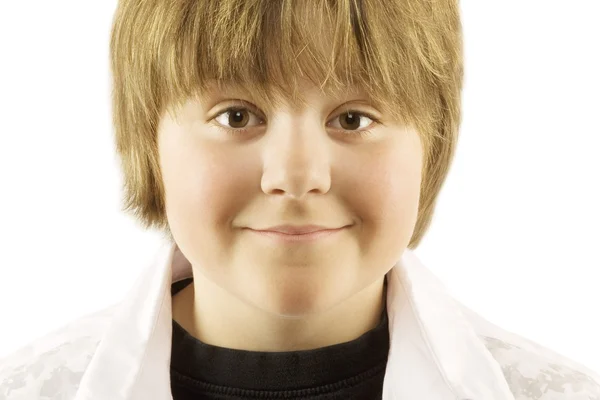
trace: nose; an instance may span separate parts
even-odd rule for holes
[[[269,138],[265,143],[261,187],[264,193],[272,195],[282,195],[291,197],[295,199],[301,199],[308,193],[318,193],[323,194],[329,191],[331,186],[331,155],[330,140],[325,129],[317,124],[288,119],[270,127]]]

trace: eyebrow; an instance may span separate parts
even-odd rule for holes
[[[205,105],[209,102],[216,98],[245,97],[252,101],[255,99],[251,91],[247,89],[238,83],[229,81],[218,81],[214,80],[207,83],[205,90],[199,92],[199,100]],[[343,98],[345,102],[353,102],[360,103],[375,107],[376,105],[373,99],[364,88],[359,88],[358,90],[338,91],[326,96],[327,100],[337,100]]]

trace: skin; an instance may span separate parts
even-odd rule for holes
[[[366,93],[350,89],[334,98],[324,97],[315,87],[305,83],[302,91],[310,106],[293,108],[288,103],[268,114],[250,95],[235,87],[224,91],[210,90],[203,92],[203,99],[191,99],[180,109],[175,119],[165,112],[158,127],[159,158],[165,190],[167,218],[175,241],[192,266],[194,281],[172,298],[173,318],[194,337],[214,346],[253,351],[281,351],[308,350],[354,340],[378,324],[385,301],[383,288],[385,275],[401,257],[412,235],[417,218],[423,150],[418,134],[413,128],[392,120],[368,104]],[[346,228],[331,237],[310,242],[286,243],[264,237],[246,228],[262,229],[280,224],[306,225],[311,224]],[[224,110],[233,106],[247,108],[242,114],[248,121],[237,122]],[[358,124],[345,124],[350,109],[356,112],[372,114],[379,123],[361,113]],[[228,133],[243,125],[249,130],[239,135]],[[369,129],[371,136],[361,137],[357,132]]]

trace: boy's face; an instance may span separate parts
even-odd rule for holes
[[[203,93],[204,100],[189,100],[174,119],[165,113],[160,122],[158,133],[160,164],[165,189],[167,218],[175,241],[194,269],[194,275],[201,274],[229,294],[247,303],[276,315],[301,316],[328,309],[371,285],[383,283],[383,277],[399,259],[409,242],[417,219],[423,151],[418,134],[414,129],[389,120],[381,111],[369,106],[365,95],[356,92],[334,98],[324,98],[317,89],[307,84],[303,92],[310,107],[298,109],[283,106],[269,115],[250,96],[236,89]],[[253,231],[283,224],[300,225],[320,225],[330,228],[347,227],[333,235],[310,241],[284,241],[264,236]],[[248,128],[237,136],[222,129]],[[245,108],[240,112],[222,113],[229,107]],[[357,132],[371,130],[370,137],[361,137]],[[372,114],[382,125],[364,114]],[[348,110],[355,110],[354,120]]]

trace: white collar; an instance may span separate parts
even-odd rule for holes
[[[401,259],[387,274],[387,307],[390,335],[390,347],[383,387],[383,400],[418,399],[465,400],[514,400],[500,367],[464,316],[458,303],[447,292],[442,284],[418,259],[412,250],[406,248]],[[172,328],[171,283],[193,276],[191,265],[175,245],[165,242],[156,254],[153,263],[146,268],[124,300],[116,307],[110,323],[81,381],[74,400],[145,400],[149,399],[172,400],[170,385],[170,365]]]

